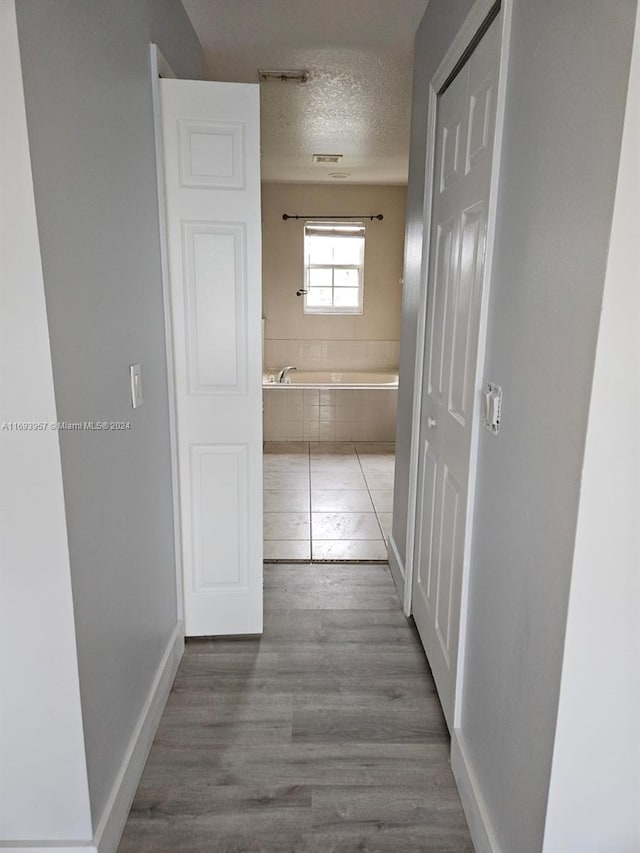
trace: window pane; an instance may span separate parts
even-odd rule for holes
[[[350,264],[357,265],[361,263],[364,243],[363,239],[359,237],[341,237],[334,240],[333,264]]]
[[[338,307],[345,307],[358,308],[358,302],[359,288],[341,288],[334,291],[334,304]]]
[[[316,288],[310,288],[306,298],[306,302],[309,307],[331,307],[332,303],[332,288],[318,287]]]
[[[315,268],[309,269],[308,286],[311,287],[331,287],[332,283],[332,268]]]
[[[335,274],[334,283],[336,287],[357,287],[359,284],[359,275],[357,269],[336,269]]]
[[[353,222],[309,221],[304,228],[305,287],[308,291],[304,303],[304,311],[310,313],[344,314],[357,313],[362,309],[362,296],[365,243],[365,229],[363,223]]]
[[[333,242],[332,238],[314,236],[307,238],[307,253],[308,263],[315,264],[324,264],[331,265],[333,262]]]

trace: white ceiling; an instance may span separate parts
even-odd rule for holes
[[[205,52],[206,79],[239,82],[258,82],[257,69],[309,69],[309,81],[304,84],[277,81],[261,82],[262,172],[265,181],[328,181],[338,183],[406,183],[407,173],[413,50],[414,35],[429,0],[182,0]],[[345,155],[340,166],[313,165],[313,153]],[[348,180],[330,179],[329,172],[348,172]]]

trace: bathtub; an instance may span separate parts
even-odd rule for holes
[[[277,382],[277,375],[280,371],[269,371],[263,375],[263,387],[270,388],[294,388],[298,387],[324,389],[393,389],[398,387],[398,371],[382,369],[380,370],[362,370],[358,371],[348,370],[343,371],[339,370],[325,371],[300,370],[290,371],[286,376],[283,382]]]
[[[283,383],[276,382],[279,370],[267,370],[263,376],[264,438],[267,441],[394,441],[397,403],[398,371],[389,369],[369,370],[304,370],[289,371]]]

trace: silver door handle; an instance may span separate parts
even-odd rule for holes
[[[427,429],[431,429],[435,427],[437,423],[436,419],[431,417],[427,417]]]

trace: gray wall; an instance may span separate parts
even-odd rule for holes
[[[620,143],[636,0],[603,3],[580,0],[514,0],[513,30],[485,377],[502,385],[504,393],[502,429],[497,439],[482,431],[473,540],[466,664],[461,727],[472,767],[502,849],[533,853],[541,848],[553,742],[586,425]],[[420,209],[424,179],[426,83],[470,3],[431,0],[417,37],[415,111],[409,184],[408,262],[415,265],[420,243]],[[410,376],[420,280],[412,270],[405,287],[404,328],[394,537],[403,542],[411,410]]]
[[[176,622],[176,605],[165,353],[149,54],[149,41],[155,41],[180,77],[200,77],[201,49],[179,0],[20,0],[17,12],[58,415],[64,421],[131,421],[131,429],[123,432],[64,432],[60,435],[85,736],[94,823],[99,818],[162,654]],[[129,403],[128,364],[142,363],[145,405],[134,412]]]

